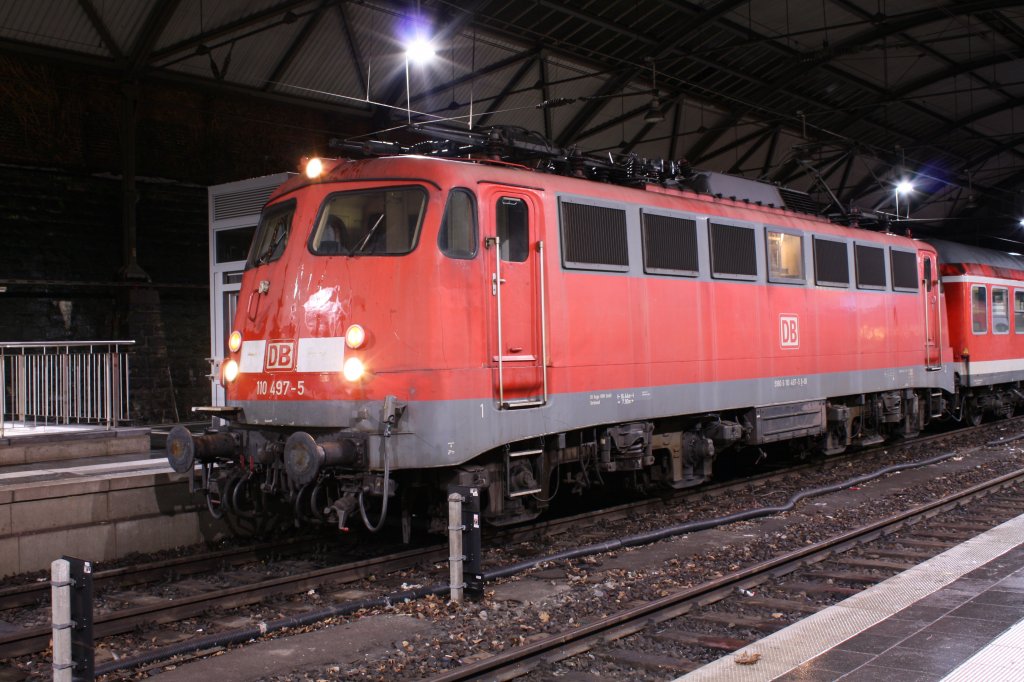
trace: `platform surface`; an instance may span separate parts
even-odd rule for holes
[[[862,682],[882,680],[909,682],[1024,680],[1024,514],[743,649],[678,679],[686,682],[711,681],[760,682],[769,680]],[[736,658],[741,654],[760,656],[754,664],[738,664]]]

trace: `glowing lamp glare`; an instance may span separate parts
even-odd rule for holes
[[[359,358],[351,357],[344,362],[343,369],[343,375],[345,379],[351,382],[358,381],[364,374],[365,369],[363,363]]]
[[[236,380],[239,373],[239,365],[235,360],[231,359],[224,364],[223,375],[226,382],[230,383]]]

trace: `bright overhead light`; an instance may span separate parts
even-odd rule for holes
[[[914,190],[914,186],[911,182],[907,181],[901,181],[896,187],[896,191],[901,194],[906,194]]]
[[[406,51],[406,57],[410,62],[417,63],[424,63],[430,61],[435,55],[435,51],[433,46],[428,39],[421,38],[415,38],[407,44]]]

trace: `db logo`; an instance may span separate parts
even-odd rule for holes
[[[290,370],[294,368],[294,341],[270,341],[267,345],[265,361],[265,371],[277,371]]]
[[[780,315],[780,344],[782,348],[799,348],[799,338],[798,317],[795,315]]]

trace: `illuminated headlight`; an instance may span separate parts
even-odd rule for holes
[[[242,341],[242,336],[240,332],[236,330],[231,333],[228,340],[228,347],[231,352],[237,352],[240,348]]]
[[[237,377],[239,373],[239,365],[235,360],[231,359],[224,363],[223,372],[224,380],[229,383],[234,381]]]
[[[307,162],[305,169],[305,173],[310,180],[315,179],[319,177],[323,170],[323,164],[320,158],[314,157]]]
[[[364,375],[365,369],[363,363],[359,358],[351,357],[344,362],[343,369],[343,375],[345,379],[351,382],[354,382],[358,380]]]
[[[360,348],[365,343],[366,337],[366,332],[359,324],[353,324],[346,329],[345,338],[346,344],[349,348],[354,349]]]

